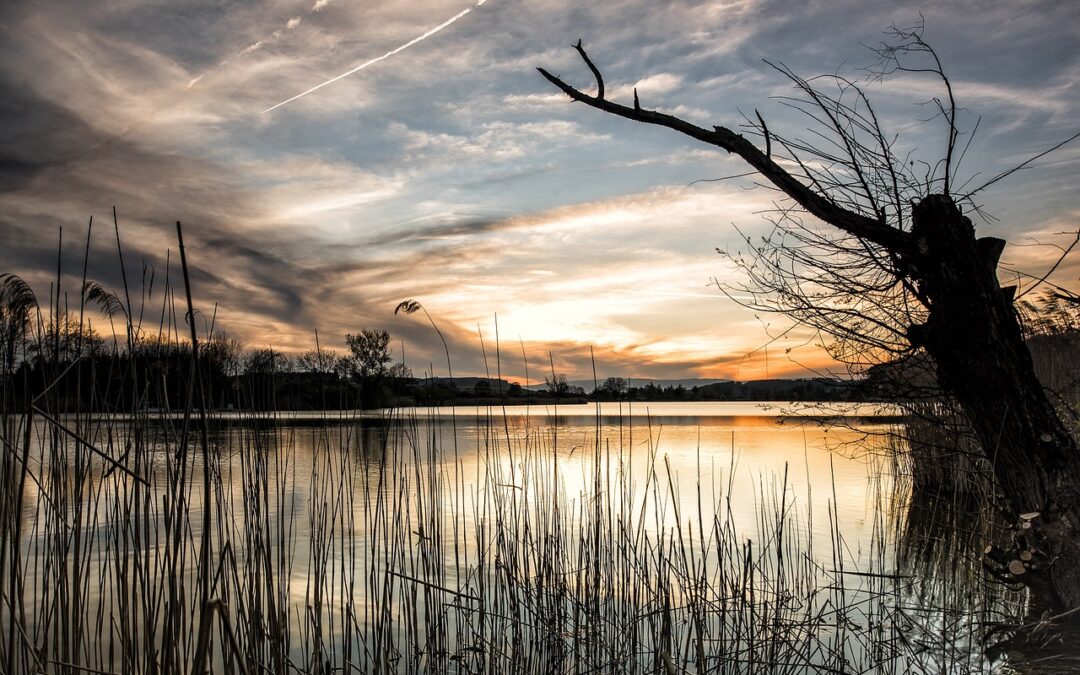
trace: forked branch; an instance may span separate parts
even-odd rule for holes
[[[590,96],[542,68],[537,69],[546,79],[567,94],[572,100],[582,102],[594,108],[635,121],[666,127],[703,142],[720,148],[740,157],[809,213],[823,221],[851,235],[878,245],[900,255],[912,253],[912,242],[909,234],[886,224],[879,216],[870,217],[843,207],[808,187],[773,160],[770,152],[763,152],[741,135],[719,125],[710,130],[695,125],[680,118],[653,110],[642,108],[635,94],[635,104],[632,108],[603,98],[603,81],[599,70],[592,62],[579,42],[575,47],[596,78],[598,85],[598,96]]]
[[[580,38],[574,47],[577,51],[594,76],[596,81],[598,90],[596,98],[603,100],[605,97],[605,88],[602,74],[588,56],[582,45]],[[637,94],[635,88],[635,102],[637,99]]]

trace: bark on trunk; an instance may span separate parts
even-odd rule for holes
[[[1009,296],[1000,288],[996,274],[999,240],[976,240],[972,224],[946,195],[931,195],[914,206],[912,231],[917,249],[911,257],[912,275],[931,302],[928,322],[911,327],[912,343],[923,347],[934,358],[941,387],[952,394],[965,413],[993,468],[999,489],[1014,517],[1038,512],[1025,536],[1035,550],[1034,564],[1017,577],[1033,588],[1045,601],[1065,610],[1080,606],[1080,457],[1075,440],[1060,420],[1036,376]]]

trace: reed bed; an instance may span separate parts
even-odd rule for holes
[[[870,567],[856,568],[831,507],[823,524],[793,502],[788,473],[759,479],[755,528],[738,532],[731,514],[732,467],[707,484],[674,476],[652,432],[641,430],[647,441],[619,447],[599,430],[589,447],[564,448],[556,427],[501,416],[496,408],[471,436],[456,432],[454,422],[417,410],[386,411],[376,417],[338,414],[295,427],[275,414],[205,415],[206,466],[192,414],[163,412],[118,415],[8,416],[5,439],[5,499],[0,664],[5,672],[483,673],[528,672],[680,673],[685,672],[908,672],[947,652],[912,637],[932,613],[959,617],[978,629],[953,579],[926,589],[926,579],[945,579],[942,568],[917,577],[895,565],[894,510],[877,509]],[[813,528],[828,527],[832,551],[813,551]],[[978,644],[947,658],[958,664],[980,660]],[[887,501],[881,482],[870,486],[869,498]]]
[[[188,332],[167,280],[157,327],[125,318],[143,315],[153,297],[105,297],[114,334],[112,369],[103,373],[63,358],[58,327],[68,315],[57,289],[47,313],[28,314],[31,335],[19,353],[38,357],[47,386],[34,393],[12,391],[16,340],[5,344],[0,417],[0,672],[5,673],[498,673],[737,673],[968,672],[987,666],[975,644],[962,656],[912,638],[925,623],[913,611],[952,612],[975,625],[991,615],[967,612],[968,595],[920,589],[919,574],[936,572],[897,555],[909,505],[919,492],[897,488],[884,459],[868,469],[867,501],[874,505],[870,551],[852,551],[835,510],[835,484],[812,486],[834,494],[824,515],[793,498],[799,467],[757,477],[753,525],[737,525],[733,513],[735,465],[680,476],[669,465],[659,430],[627,423],[613,430],[597,419],[594,434],[586,440],[561,436],[557,413],[550,424],[487,407],[467,428],[431,409],[328,413],[298,421],[281,412],[215,412],[202,390],[195,328]],[[151,335],[158,363],[118,358]],[[176,372],[184,376],[186,391],[177,401]],[[246,392],[249,400],[273,398],[271,392]]]

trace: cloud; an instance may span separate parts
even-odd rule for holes
[[[0,252],[0,269],[19,272],[40,285],[46,285],[56,266],[55,253],[61,224],[64,228],[66,270],[81,269],[82,241],[85,237],[85,218],[96,215],[90,262],[91,276],[116,289],[122,284],[112,235],[111,206],[118,205],[120,232],[130,269],[144,261],[164,275],[166,252],[175,249],[174,220],[183,220],[199,300],[206,311],[211,300],[228,309],[221,323],[237,325],[240,316],[259,316],[276,325],[279,333],[307,332],[304,324],[311,319],[309,293],[332,281],[303,260],[302,234],[272,229],[279,213],[266,211],[265,195],[237,183],[227,170],[212,163],[161,154],[90,127],[69,112],[23,90],[3,90],[3,155],[0,166],[9,169],[0,175],[0,209],[4,214],[5,247]],[[258,336],[240,327],[236,332],[243,339],[258,340]],[[67,289],[76,288],[79,280],[68,277]],[[362,314],[363,302],[353,304]]]
[[[438,25],[390,50],[377,57],[369,59],[341,74],[321,82],[307,89],[264,110],[263,115],[319,90],[338,81],[389,58],[434,35],[465,17],[474,9],[483,5],[486,0],[478,0],[475,6],[466,8]],[[290,21],[288,27],[293,28],[292,21]],[[299,24],[299,17],[295,21]]]
[[[560,92],[547,92],[549,93],[510,94],[502,98],[502,103],[508,111],[534,110],[538,109],[549,110],[556,104],[565,103],[566,99],[565,95]]]
[[[656,73],[639,80],[633,84],[624,84],[613,87],[606,95],[615,100],[624,99],[632,99],[636,90],[640,98],[657,97],[675,90],[679,88],[683,80],[682,76],[669,73]]]
[[[481,160],[485,162],[499,162],[518,159],[556,145],[574,145],[604,141],[608,139],[607,135],[590,132],[575,122],[555,120],[518,123],[498,121],[481,124],[467,134],[435,133],[412,128],[397,122],[390,123],[389,133],[403,139],[402,148],[409,160],[440,163],[446,161],[457,164],[463,161]]]
[[[538,365],[553,351],[560,371],[589,373],[590,348],[607,374],[731,376],[765,372],[762,326],[709,287],[712,278],[731,283],[734,273],[712,251],[741,244],[730,223],[754,235],[775,194],[748,190],[751,180],[688,184],[744,171],[731,157],[662,129],[639,125],[572,104],[534,72],[542,65],[587,88],[592,78],[570,45],[580,37],[607,78],[610,97],[628,102],[636,86],[644,104],[691,120],[733,126],[758,107],[775,130],[798,135],[808,123],[769,97],[791,95],[790,84],[760,60],[771,56],[808,75],[865,64],[882,27],[917,16],[915,5],[845,2],[794,7],[770,0],[711,3],[492,3],[414,49],[396,50],[469,5],[458,0],[418,0],[412,3],[332,3],[327,0],[287,0],[270,4],[209,3],[180,7],[98,2],[72,13],[65,2],[42,0],[0,6],[0,189],[0,270],[21,272],[46,289],[54,273],[58,226],[63,225],[64,269],[79,270],[87,217],[95,215],[90,274],[115,289],[121,282],[111,230],[111,206],[117,205],[129,276],[137,277],[144,260],[163,277],[177,219],[183,221],[195,275],[196,301],[241,339],[293,351],[309,347],[315,327],[329,344],[362,327],[384,327],[406,340],[413,363],[440,363],[442,347],[428,325],[391,313],[396,302],[414,296],[427,305],[451,342],[457,372],[483,372],[476,324],[489,336],[496,311],[504,343],[520,340]],[[1077,124],[1075,9],[1063,2],[1021,14],[1014,8],[966,0],[927,13],[927,26],[972,116],[984,115],[963,171],[989,177],[1051,145]],[[1000,218],[979,230],[1018,242],[1076,226],[1076,157],[1068,148],[984,194],[986,208]],[[933,93],[927,82],[900,78],[868,89],[887,128],[903,133],[899,144],[933,160],[943,135],[916,104]],[[258,112],[374,55],[394,53],[392,59],[261,118]],[[769,350],[770,373],[819,363],[820,350],[786,357]],[[1042,270],[1051,252],[1009,248],[1008,260],[1026,270]],[[1068,262],[1054,279],[1076,286],[1076,267]]]

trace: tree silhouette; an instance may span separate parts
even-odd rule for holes
[[[606,100],[602,75],[579,42],[575,48],[596,79],[597,94],[589,95],[540,67],[539,72],[574,101],[634,121],[666,127],[740,157],[791,202],[777,208],[773,233],[759,242],[747,241],[750,253],[735,260],[748,275],[749,306],[784,312],[837,338],[834,355],[861,366],[919,352],[929,355],[938,384],[955,399],[971,426],[992,468],[1009,517],[1028,524],[1026,534],[998,556],[1017,560],[1010,573],[1037,591],[1043,600],[1065,608],[1080,606],[1080,457],[1075,440],[1059,418],[1036,377],[1012,301],[1014,288],[1001,288],[995,272],[1005,241],[991,237],[976,238],[973,222],[960,209],[979,210],[972,196],[1012,173],[1007,171],[978,186],[957,185],[956,170],[963,155],[952,88],[937,56],[917,29],[891,29],[890,42],[878,48],[877,77],[898,71],[921,73],[938,79],[944,94],[932,100],[945,131],[944,151],[934,163],[917,162],[894,153],[895,138],[884,133],[865,93],[855,82],[838,76],[804,79],[782,65],[769,64],[793,82],[799,95],[782,101],[816,122],[814,142],[777,136],[759,113],[745,127],[765,148],[724,126],[704,128],[674,116],[642,107],[635,89],[632,106]],[[1020,548],[1034,552],[1032,565],[1019,564]]]
[[[564,397],[571,393],[571,387],[565,374],[555,374],[551,376],[545,376],[545,385],[548,394],[556,398]]]
[[[370,378],[379,378],[386,374],[388,366],[392,360],[389,349],[390,336],[387,331],[379,329],[363,329],[359,334],[346,334],[346,343],[349,350],[348,358],[350,371],[362,380]]]
[[[624,377],[607,377],[606,380],[598,385],[596,394],[614,399],[620,399],[626,395],[629,387],[627,380]]]
[[[333,374],[338,367],[341,356],[335,350],[321,349],[314,350],[309,350],[300,355],[296,360],[297,367],[303,372],[322,374]]]

